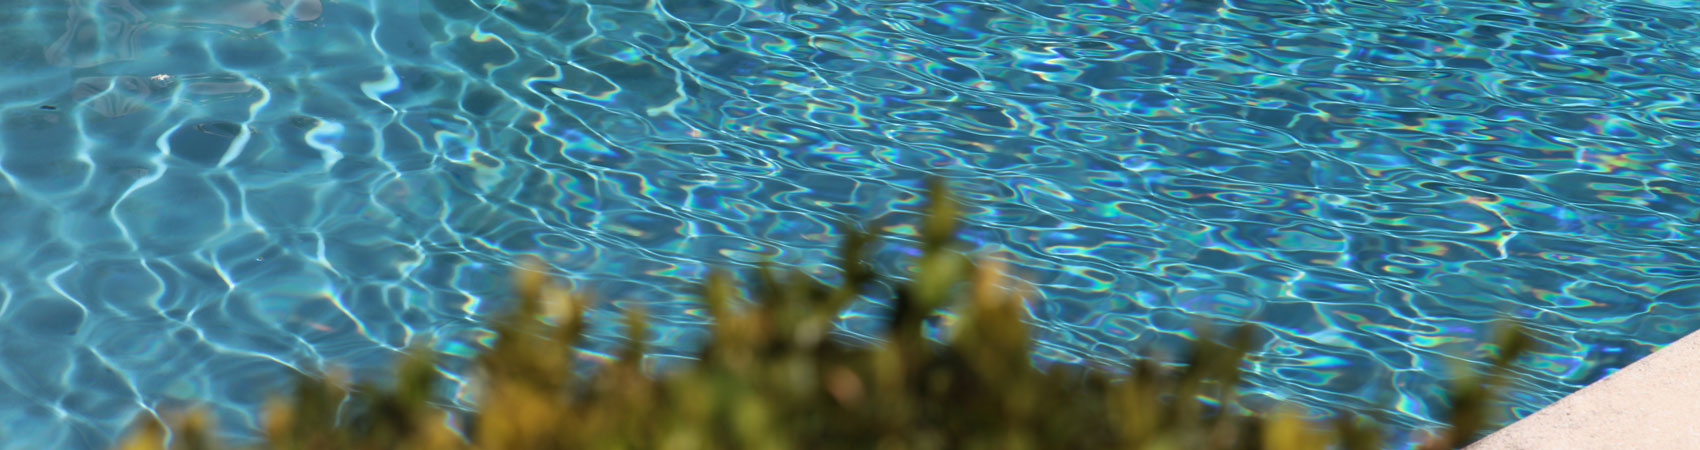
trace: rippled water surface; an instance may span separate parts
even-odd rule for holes
[[[593,348],[616,343],[619,308],[640,301],[663,322],[654,336],[658,362],[683,358],[703,336],[704,312],[686,299],[706,266],[825,262],[836,244],[834,223],[882,217],[896,240],[883,259],[897,272],[926,174],[948,175],[971,203],[967,237],[987,254],[1016,261],[1045,297],[1035,309],[1044,360],[1105,363],[1182,339],[1199,319],[1258,320],[1270,341],[1252,353],[1253,396],[1380,411],[1408,430],[1433,425],[1444,376],[1487,354],[1485,323],[1501,317],[1531,320],[1544,346],[1523,364],[1505,413],[1518,418],[1700,326],[1700,4],[1690,1],[1020,1],[684,0],[632,1],[10,0],[0,15],[0,345],[0,449],[102,448],[137,412],[212,401],[231,435],[250,433],[256,403],[285,386],[292,369],[346,364],[371,375],[413,337],[435,337],[454,377],[491,335],[479,322],[502,307],[508,261],[533,253],[612,302],[594,312]],[[849,333],[872,331],[884,307],[870,300],[844,315]]]

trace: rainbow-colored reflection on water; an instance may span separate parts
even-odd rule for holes
[[[896,243],[879,256],[883,270],[901,274],[925,176],[949,176],[969,203],[967,241],[1018,266],[1044,297],[1034,310],[1042,362],[1111,363],[1186,340],[1199,321],[1256,321],[1269,342],[1248,363],[1255,402],[1280,398],[1322,408],[1375,409],[1406,429],[1432,425],[1444,378],[1484,355],[1488,322],[1505,317],[1530,321],[1544,347],[1525,361],[1504,412],[1518,418],[1700,326],[1700,63],[1700,8],[1691,1],[1362,2],[1316,1],[400,0],[396,1],[14,0],[0,15],[0,261],[0,384],[0,448],[103,448],[136,412],[209,401],[233,436],[252,432],[256,404],[288,383],[290,370],[340,364],[375,377],[411,338],[435,337],[452,379],[492,337],[480,322],[504,307],[505,272],[517,255],[535,254],[610,301],[593,313],[590,360],[618,343],[620,306],[640,301],[656,318],[656,361],[679,361],[703,338],[704,311],[688,300],[707,267],[824,263],[836,249],[835,222],[881,218]],[[886,309],[868,300],[844,314],[847,337],[866,338]]]

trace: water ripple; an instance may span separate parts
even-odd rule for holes
[[[0,278],[0,448],[103,448],[136,411],[210,400],[234,434],[252,433],[259,393],[288,381],[285,373],[343,363],[372,374],[413,337],[435,336],[452,379],[492,337],[480,323],[504,306],[506,262],[534,254],[612,301],[596,310],[584,359],[599,359],[620,340],[616,310],[638,299],[688,298],[707,267],[821,263],[837,246],[832,226],[845,219],[881,219],[894,240],[875,257],[882,270],[907,274],[924,175],[947,175],[970,203],[964,239],[1017,266],[1045,299],[1034,312],[1044,360],[1106,364],[1184,341],[1198,321],[1256,319],[1269,343],[1250,354],[1254,401],[1289,399],[1313,406],[1377,409],[1403,428],[1430,426],[1445,400],[1440,375],[1484,356],[1488,320],[1511,317],[1533,322],[1538,341],[1502,411],[1518,418],[1692,330],[1700,234],[1700,114],[1693,91],[1700,85],[1700,15],[1651,2],[1308,4],[1282,1],[1138,2],[1115,7],[1035,0],[984,2],[420,1],[355,4],[292,0],[279,12],[249,1],[217,5],[39,0],[0,12],[1,59],[14,69],[0,86],[0,256],[17,263]],[[657,361],[676,361],[700,344],[704,314],[693,302],[650,301]],[[886,306],[866,300],[843,315],[847,338],[868,339]]]

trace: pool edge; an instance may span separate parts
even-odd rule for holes
[[[1700,441],[1700,332],[1690,334],[1636,362],[1469,446],[1467,450],[1656,449],[1696,448]]]

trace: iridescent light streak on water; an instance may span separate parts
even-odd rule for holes
[[[1432,426],[1446,375],[1480,368],[1489,320],[1512,317],[1532,322],[1542,346],[1522,363],[1504,412],[1518,418],[1700,326],[1700,232],[1700,6],[1686,0],[1513,2],[1079,1],[398,1],[16,0],[0,15],[0,261],[0,414],[0,448],[104,448],[135,413],[211,401],[230,434],[251,437],[258,403],[287,384],[289,371],[338,364],[375,377],[411,339],[434,338],[450,380],[465,380],[468,359],[494,339],[484,321],[507,306],[504,276],[517,256],[535,254],[608,301],[593,311],[586,361],[601,360],[620,341],[622,308],[641,304],[657,319],[651,364],[677,364],[704,339],[705,311],[688,298],[708,267],[829,262],[841,219],[879,219],[894,237],[878,256],[883,270],[906,274],[926,174],[950,176],[969,205],[967,238],[984,254],[1014,261],[1043,298],[1034,309],[1041,362],[1109,364],[1185,341],[1199,322],[1255,320],[1266,343],[1250,354],[1251,403],[1298,400],[1322,416],[1331,408],[1377,409],[1403,428]],[[866,300],[843,314],[846,337],[870,341],[888,308]]]

